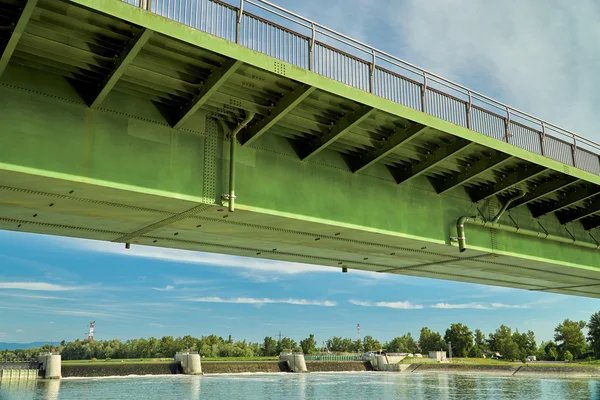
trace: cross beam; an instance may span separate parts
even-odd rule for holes
[[[90,108],[98,107],[102,102],[105,99],[137,55],[152,36],[153,31],[149,29],[142,29],[136,36],[129,41],[116,60],[114,69],[108,74],[100,85],[97,95],[96,93],[89,103]]]
[[[510,154],[498,153],[494,155],[477,161],[474,165],[470,165],[462,172],[443,180],[439,179],[435,180],[431,180],[435,190],[439,194],[444,193],[454,188],[467,183],[481,174],[486,172],[502,164],[511,158]]]
[[[380,145],[380,147],[366,153],[362,154],[350,163],[350,167],[353,173],[358,173],[381,160],[404,144],[408,142],[428,130],[428,127],[419,124],[415,124],[401,131],[396,131],[388,137],[386,141]]]
[[[545,172],[547,168],[542,166],[533,164],[529,164],[507,174],[505,178],[495,183],[479,189],[472,190],[469,192],[473,202],[478,202],[499,194],[517,185]]]
[[[549,205],[543,204],[535,206],[530,206],[530,210],[535,218],[552,213],[556,212],[597,195],[600,194],[600,186],[592,185],[588,186],[583,186],[566,195],[559,200]]]
[[[300,149],[301,154],[299,154],[300,158],[305,161],[313,157],[352,129],[370,116],[374,112],[374,108],[362,105],[360,105],[355,109],[347,113],[342,117],[331,127],[329,132],[316,139],[310,141],[305,148]]]
[[[246,146],[254,142],[293,109],[299,104],[315,90],[315,88],[307,85],[301,84],[296,87],[290,92],[282,97],[282,98],[275,106],[269,115],[254,124],[249,126],[249,128],[240,133],[238,136],[242,145]]]
[[[589,204],[584,208],[581,208],[574,211],[564,211],[556,213],[560,223],[564,224],[576,221],[584,218],[589,217],[600,211],[600,197],[597,197]]]
[[[523,197],[511,203],[507,210],[510,210],[519,207],[540,199],[567,187],[579,181],[580,179],[569,176],[565,176],[557,179],[552,179],[538,186]]]
[[[395,179],[398,184],[407,182],[419,176],[442,162],[449,157],[476,145],[474,143],[464,139],[458,138],[449,144],[441,147],[429,155],[419,163],[413,164],[401,170],[397,170],[394,174]]]
[[[0,57],[0,77],[3,74],[14,52],[19,41],[25,30],[27,24],[30,19],[39,0],[28,0],[26,4],[21,11],[20,16],[2,53]]]
[[[197,95],[184,107],[182,109],[173,124],[172,123],[173,128],[178,129],[185,123],[185,121],[199,110],[209,99],[244,62],[232,59],[226,61],[219,67],[213,69],[208,77],[203,84]]]
[[[600,217],[596,216],[595,216],[591,218],[582,219],[581,222],[585,230],[589,230],[600,227]]]

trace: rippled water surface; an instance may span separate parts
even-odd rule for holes
[[[291,399],[305,400],[312,399],[342,400],[359,399],[381,400],[396,399],[507,399],[513,400],[528,399],[558,399],[563,400],[600,399],[600,380],[580,379],[557,379],[479,376],[473,375],[368,373],[315,373],[311,374],[249,374],[233,375],[129,377],[65,379],[61,381],[0,382],[0,400],[27,399],[162,399],[214,399],[218,400]]]

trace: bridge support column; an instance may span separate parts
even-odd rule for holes
[[[175,356],[175,361],[180,363],[184,374],[191,375],[201,375],[203,374],[201,366],[201,361],[199,353],[179,352]]]
[[[286,361],[291,371],[297,373],[303,373],[308,372],[305,360],[303,353],[280,353],[280,361]]]
[[[40,369],[42,372],[42,376],[46,379],[61,379],[61,364],[62,362],[60,354],[46,353],[38,356],[38,361],[40,364]]]

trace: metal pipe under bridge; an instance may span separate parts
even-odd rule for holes
[[[522,112],[262,0],[221,1],[0,0],[0,229],[93,239],[132,245],[156,246],[325,265],[344,270],[358,269],[593,297],[599,297],[600,145],[546,121]]]

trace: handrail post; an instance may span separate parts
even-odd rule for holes
[[[309,70],[312,71],[314,70],[314,48],[316,37],[316,32],[314,23],[311,23],[312,30],[310,42],[309,40],[309,60],[308,58],[309,66]]]
[[[470,91],[468,91],[468,98],[469,100],[466,106],[466,110],[467,126],[468,129],[472,129],[471,114],[472,100],[472,96]]]
[[[573,143],[572,150],[573,166],[576,167],[577,167],[577,157],[576,153],[577,145],[577,140],[575,135],[573,135]]]
[[[371,93],[375,93],[375,78],[376,58],[376,54],[374,48],[372,51],[372,61],[370,65],[369,66],[369,92]]]
[[[507,116],[505,122],[505,140],[508,144],[509,143],[510,131],[510,121],[511,123],[510,116],[510,110],[508,107],[506,108]]]
[[[421,87],[421,106],[422,112],[426,113],[427,112],[426,101],[427,81],[427,76],[425,72],[423,72],[424,83]]]
[[[241,43],[241,22],[243,14],[243,12],[244,0],[240,0],[240,5],[237,11],[236,30],[236,43],[239,44]]]
[[[541,125],[542,131],[540,136],[541,154],[543,156],[545,156],[545,151],[544,147],[545,141],[545,125],[544,121],[541,121]]]

